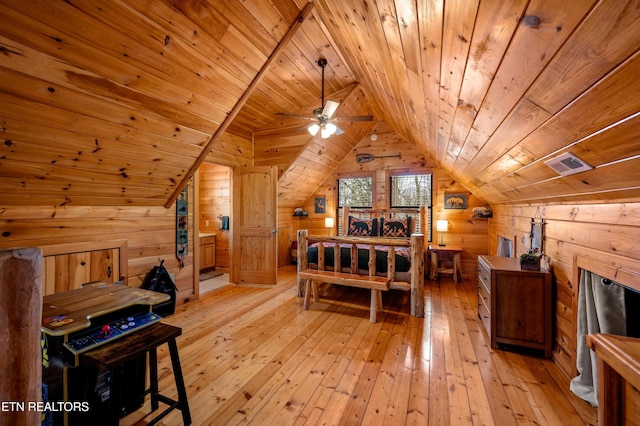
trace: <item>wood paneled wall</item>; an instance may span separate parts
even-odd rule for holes
[[[199,232],[216,233],[216,267],[228,270],[230,266],[230,246],[229,242],[230,238],[230,232],[221,230],[222,223],[221,216],[230,216],[231,210],[231,179],[232,169],[228,167],[207,163],[203,163],[200,168],[199,175]]]
[[[163,207],[139,207],[67,206],[63,207],[45,206],[0,206],[0,247],[26,247],[126,239],[128,243],[128,286],[139,287],[142,283],[146,274],[162,259],[169,273],[174,274],[175,282],[178,289],[178,300],[182,302],[192,298],[193,292],[193,192],[190,185],[189,198],[189,252],[182,269],[175,255],[176,229],[176,218],[175,205],[167,209]]]
[[[551,259],[551,264],[556,281],[555,290],[555,335],[554,360],[569,378],[575,376],[576,322],[576,313],[574,309],[578,288],[574,275],[574,259],[576,255],[590,257],[615,266],[638,271],[640,267],[636,265],[640,258],[640,203],[625,203],[566,205],[538,205],[494,206],[494,217],[490,219],[489,234],[489,251],[495,253],[498,235],[502,235],[516,240],[516,251],[518,255],[526,251],[529,245],[530,221],[536,214],[537,209],[545,220],[544,251]]]
[[[446,234],[445,241],[449,244],[459,244],[465,249],[462,257],[463,275],[472,278],[476,273],[477,255],[487,254],[488,219],[473,218],[473,207],[484,206],[484,203],[464,188],[442,169],[436,166],[413,146],[383,125],[376,127],[377,140],[373,141],[368,137],[362,140],[325,182],[300,207],[308,212],[308,217],[295,218],[291,208],[280,209],[280,265],[290,263],[290,244],[296,237],[296,229],[308,229],[311,234],[325,235],[324,218],[336,216],[337,189],[334,184],[338,177],[359,176],[374,176],[374,208],[388,208],[390,204],[389,178],[392,174],[433,173],[433,224],[432,236],[436,239],[435,220],[446,219],[450,224],[450,231]],[[448,192],[468,194],[468,207],[463,210],[450,210],[444,208],[444,195]],[[355,157],[359,153],[368,153],[379,157],[400,154],[400,158],[395,157],[379,158],[369,163],[358,164]],[[314,214],[314,199],[320,196],[326,197],[327,214]]]

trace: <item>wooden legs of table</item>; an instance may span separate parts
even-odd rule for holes
[[[430,274],[430,280],[437,280],[439,276],[439,273],[452,274],[454,282],[462,282],[461,253],[452,253],[452,269],[445,268],[441,268],[439,264],[439,255],[436,251],[431,251]]]
[[[439,262],[438,255],[437,253],[432,251],[430,254],[430,274],[429,278],[432,280],[437,280],[438,278],[438,274]]]
[[[460,253],[456,253],[453,257],[453,278],[455,283],[462,281],[461,264],[461,257]]]

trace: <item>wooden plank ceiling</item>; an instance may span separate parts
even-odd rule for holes
[[[387,0],[367,1],[315,0],[310,7],[306,0],[109,0],[58,1],[2,0],[0,7],[0,114],[3,136],[0,148],[0,196],[7,204],[78,205],[167,205],[203,159],[231,166],[275,165],[280,168],[280,203],[294,206],[305,200],[340,163],[343,158],[381,121],[433,162],[441,166],[477,196],[489,203],[559,202],[638,199],[640,189],[640,1],[623,0],[454,0]],[[344,134],[326,139],[310,137],[303,126],[309,121],[277,116],[277,112],[309,116],[321,105],[321,71],[317,59],[327,58],[325,96],[340,103],[337,116],[374,114],[374,122],[340,122]],[[566,150],[578,155],[595,169],[561,178],[543,162]]]

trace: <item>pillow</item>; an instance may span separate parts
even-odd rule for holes
[[[381,224],[380,235],[383,237],[409,237],[411,233],[411,216],[403,219],[389,219],[383,220]]]
[[[372,219],[364,220],[349,216],[349,226],[347,235],[360,236],[378,236],[378,226],[376,218]]]

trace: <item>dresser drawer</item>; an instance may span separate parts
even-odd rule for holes
[[[491,336],[491,318],[490,313],[487,308],[485,304],[480,300],[478,302],[478,316],[484,326],[485,330],[486,330],[488,335]]]
[[[483,303],[486,307],[489,312],[491,311],[491,299],[489,290],[479,281],[478,286],[478,303]]]
[[[478,261],[478,281],[479,285],[483,285],[488,292],[490,292],[490,288],[491,272],[489,268],[480,261]]]

